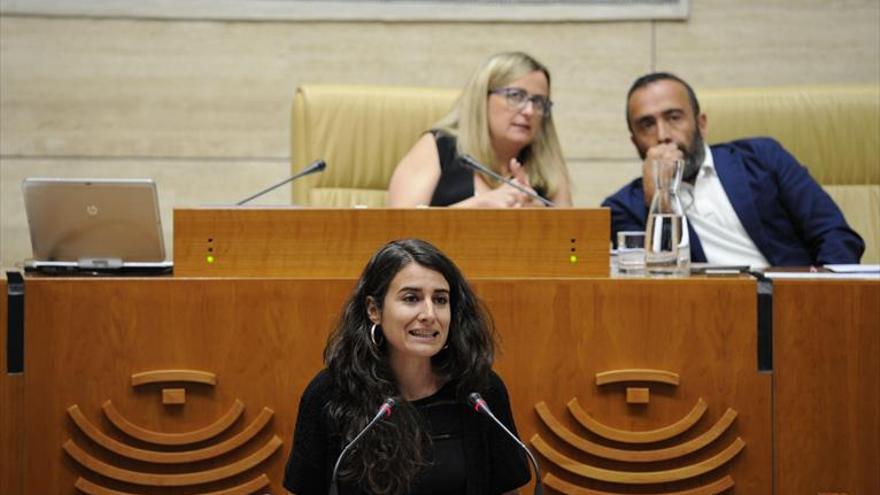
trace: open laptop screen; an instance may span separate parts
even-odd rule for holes
[[[165,260],[165,251],[155,182],[148,179],[79,179],[27,178],[22,186],[33,251],[33,266],[76,266],[82,268],[120,268],[126,265],[132,266],[171,265]]]

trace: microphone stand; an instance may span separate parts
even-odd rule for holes
[[[326,163],[324,160],[320,159],[312,163],[306,168],[298,173],[253,195],[246,198],[236,203],[236,206],[240,206],[277,188],[299,178],[316,172],[323,171],[326,167]]]
[[[545,198],[526,188],[514,181],[500,175],[477,161],[469,155],[465,154],[462,159],[466,166],[472,170],[485,174],[496,180],[507,184],[521,192],[543,203],[545,206],[554,207],[555,203]]]
[[[337,472],[345,455],[354,444],[383,417],[389,417],[396,404],[395,399],[388,397],[380,407],[377,413],[367,425],[345,446],[337,458],[331,477],[331,481],[328,495],[338,495],[337,479]]]
[[[526,453],[535,471],[536,481],[533,493],[535,495],[543,495],[543,485],[540,470],[536,460],[531,452],[519,438],[515,435],[492,413],[484,399],[476,391],[468,395],[468,401],[475,411],[482,413],[490,418]]]

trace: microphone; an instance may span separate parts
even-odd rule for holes
[[[385,399],[379,408],[376,414],[368,424],[345,446],[337,458],[332,474],[328,495],[338,495],[338,490],[336,480],[338,470],[345,455],[354,444],[383,417],[390,417],[392,410],[396,405],[396,400],[390,397]]]
[[[462,159],[465,165],[472,170],[482,173],[491,177],[496,180],[507,184],[525,194],[541,202],[545,205],[550,207],[554,207],[555,203],[522,186],[516,182],[500,175],[477,161],[468,154],[462,155]]]
[[[535,471],[536,481],[533,493],[535,495],[543,495],[543,487],[540,470],[535,458],[528,448],[492,413],[486,402],[478,392],[473,392],[468,395],[468,403],[473,407],[476,412],[484,414],[490,418],[526,453]]]
[[[299,178],[316,172],[323,171],[326,167],[326,161],[319,159],[312,163],[306,168],[298,173],[253,195],[246,198],[236,203],[236,206],[241,206],[281,186]]]

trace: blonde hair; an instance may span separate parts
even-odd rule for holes
[[[491,91],[507,86],[515,80],[534,71],[541,71],[546,77],[549,90],[550,78],[549,69],[524,52],[506,52],[493,55],[471,76],[449,114],[438,121],[433,128],[456,137],[458,154],[470,154],[479,161],[494,169],[498,160],[493,148],[489,129],[487,110],[488,96]],[[521,151],[519,158],[527,173],[532,187],[543,188],[548,196],[552,197],[560,185],[570,181],[551,113],[543,118],[540,129],[532,143]]]

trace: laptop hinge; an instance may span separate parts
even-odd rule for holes
[[[78,261],[77,266],[82,269],[119,269],[123,267],[123,260],[116,258],[80,258]]]

